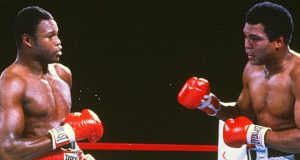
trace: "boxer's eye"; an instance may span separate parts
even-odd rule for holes
[[[259,36],[255,35],[251,35],[249,36],[250,40],[255,41],[261,41],[263,38]]]

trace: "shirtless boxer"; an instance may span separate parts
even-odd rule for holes
[[[99,140],[103,133],[102,123],[94,112],[85,108],[81,113],[70,113],[71,107],[71,95],[70,90],[72,83],[72,78],[70,70],[65,66],[58,63],[61,55],[61,42],[58,36],[58,26],[50,13],[39,7],[34,6],[22,9],[16,16],[14,27],[17,49],[17,56],[15,61],[2,72],[0,79],[0,160],[28,160],[37,159],[60,160],[68,159],[73,160],[94,159],[90,156],[84,155],[76,144],[77,140],[87,139],[91,142],[95,142]]]
[[[209,81],[203,79],[194,77],[189,79],[178,94],[178,102],[189,109],[198,109],[203,111],[210,115],[226,121],[223,130],[224,142],[231,147],[239,147],[246,143],[249,146],[256,146],[256,155],[257,159],[296,159],[294,153],[300,153],[300,55],[288,47],[291,40],[294,27],[292,17],[288,10],[282,6],[268,2],[263,2],[255,5],[247,12],[243,31],[245,36],[245,48],[248,61],[243,72],[243,88],[236,102],[226,103],[221,101],[214,95],[210,91]]]

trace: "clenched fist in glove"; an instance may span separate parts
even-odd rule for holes
[[[209,83],[206,79],[194,77],[190,77],[184,85],[180,91],[177,98],[179,103],[185,107],[189,109],[199,109],[205,112],[209,115],[211,116],[215,116],[220,109],[220,101],[214,94],[210,93],[210,87]]]
[[[97,142],[102,137],[103,133],[103,127],[101,122],[97,115],[92,111],[88,109],[84,109],[81,113],[79,112],[71,113],[66,117],[64,121],[64,125],[57,127],[59,128],[54,128],[48,131],[49,135],[51,136],[53,149],[57,148],[75,141],[87,139],[91,142]]]
[[[223,137],[224,141],[228,146],[238,148],[245,144],[254,144],[263,147],[265,147],[265,135],[267,131],[271,130],[270,128],[257,125],[254,125],[251,120],[250,121],[247,117],[241,116],[239,116],[239,117],[227,119],[225,122],[223,129]]]

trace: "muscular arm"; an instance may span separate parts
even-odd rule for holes
[[[22,137],[24,126],[25,119],[22,105],[25,89],[25,84],[21,78],[14,76],[10,76],[6,75],[1,77],[0,82],[0,144],[0,159],[16,159],[29,160],[42,155],[52,150],[50,138],[46,136],[34,138],[26,138]]]
[[[294,115],[296,127],[292,129],[281,131],[271,131],[267,132],[266,137],[266,141],[267,145],[278,150],[286,152],[296,153],[300,153],[300,67],[299,65],[292,71],[291,76],[291,91],[294,95],[295,98]]]
[[[275,149],[285,152],[292,153],[300,153],[300,129],[298,128],[294,128],[296,129],[292,129],[281,131],[268,131],[266,134],[266,139],[265,141],[267,145],[268,146]]]

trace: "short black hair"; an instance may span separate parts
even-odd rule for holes
[[[258,3],[251,7],[246,14],[245,19],[246,22],[253,25],[261,23],[264,27],[264,30],[267,35],[270,42],[272,42],[282,35],[284,39],[284,43],[288,45],[290,43],[294,29],[293,19],[290,13],[286,8],[281,5],[270,2],[266,1],[268,2],[264,2]]]
[[[21,47],[20,46],[22,43],[22,38],[21,38],[23,34],[27,34],[33,37],[37,36],[36,35],[36,31],[37,27],[41,20],[49,20],[54,19],[52,15],[47,11],[37,6],[29,6],[20,10],[16,16],[14,23],[14,35],[16,42],[17,47]]]

